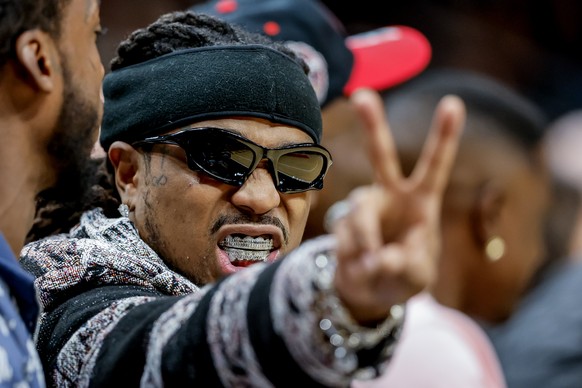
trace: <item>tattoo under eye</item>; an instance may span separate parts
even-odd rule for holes
[[[158,157],[158,158],[152,161],[152,154],[148,153],[144,153],[144,157],[146,158],[146,164],[147,172],[150,177],[148,183],[155,187],[165,186],[169,180],[168,176],[163,172],[167,166],[167,162],[168,158],[180,158],[176,154],[176,150],[171,147],[156,147],[155,151]],[[157,170],[161,171],[158,175],[152,174],[152,162],[159,166]]]
[[[152,184],[155,186],[163,186],[167,184],[168,180],[167,176],[163,175],[157,176],[153,176],[152,179]]]
[[[162,173],[158,175],[152,175],[152,165],[151,155],[145,153],[145,167],[146,173],[149,179],[146,178],[146,184],[151,184],[151,186],[157,187],[166,185],[168,181],[168,177]],[[161,168],[163,169],[164,165],[165,155],[161,159]]]

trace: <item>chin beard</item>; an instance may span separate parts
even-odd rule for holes
[[[63,74],[65,87],[63,103],[57,124],[57,130],[49,142],[48,151],[53,161],[56,171],[56,181],[54,185],[39,194],[38,199],[44,203],[53,201],[72,206],[81,205],[86,201],[94,179],[92,161],[90,155],[94,145],[95,133],[98,129],[99,119],[99,107],[90,103],[73,83],[71,75],[65,62],[63,66]]]

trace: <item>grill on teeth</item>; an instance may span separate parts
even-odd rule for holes
[[[228,252],[228,248],[238,250],[263,251],[270,251],[274,248],[272,239],[267,239],[260,237],[253,237],[247,236],[243,238],[236,236],[228,236],[219,244],[224,247]],[[262,255],[265,253],[261,253]]]
[[[244,250],[238,249],[224,248],[225,252],[227,253],[229,257],[231,262],[238,261],[255,261],[259,262],[265,261],[270,251],[262,251]]]

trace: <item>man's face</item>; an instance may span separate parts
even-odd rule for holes
[[[237,187],[222,183],[201,172],[195,172],[189,169],[184,151],[178,146],[162,144],[154,146],[151,152],[143,150],[142,167],[133,180],[136,191],[130,200],[135,209],[132,216],[142,238],[171,266],[197,284],[202,285],[216,280],[226,274],[240,270],[252,262],[247,260],[232,261],[243,256],[242,248],[250,245],[263,251],[259,261],[273,261],[299,245],[308,215],[311,192],[288,194],[280,193],[276,189],[266,161],[262,161],[241,187]],[[222,128],[238,134],[266,148],[276,148],[293,144],[312,143],[312,139],[304,132],[296,128],[271,123],[265,120],[240,118],[213,120],[198,123],[193,126]]]
[[[71,0],[64,9],[61,24],[61,33],[57,45],[60,55],[60,69],[63,81],[63,100],[56,128],[49,142],[49,152],[57,170],[57,183],[42,195],[47,198],[56,198],[61,201],[82,200],[83,190],[86,186],[84,182],[88,177],[84,173],[88,165],[90,154],[97,137],[102,114],[101,83],[104,73],[96,43],[96,38],[100,31],[99,5],[97,0]]]

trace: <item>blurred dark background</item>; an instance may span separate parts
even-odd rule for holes
[[[433,57],[430,67],[456,67],[476,70],[492,75],[513,86],[540,104],[552,119],[572,110],[580,109],[582,103],[582,2],[575,0],[539,0],[535,1],[517,0],[474,0],[470,1],[438,0],[411,0],[399,2],[387,2],[368,0],[346,1],[322,0],[344,24],[349,34],[360,32],[383,26],[398,24],[414,27],[425,34],[433,46]],[[132,31],[152,22],[163,13],[185,9],[194,4],[203,1],[189,0],[102,0],[102,23],[109,31],[99,44],[106,69],[113,56],[118,43]]]

